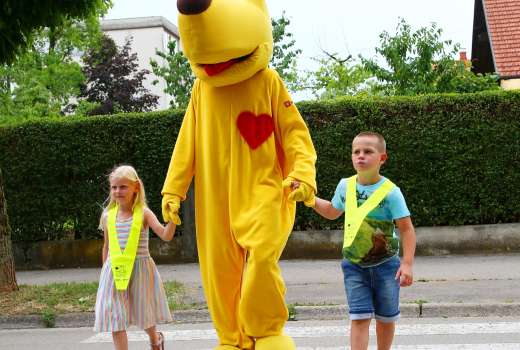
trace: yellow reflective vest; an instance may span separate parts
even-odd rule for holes
[[[367,216],[387,195],[396,185],[389,180],[387,178],[380,187],[370,195],[370,197],[358,208],[357,201],[356,185],[357,183],[357,175],[347,178],[346,191],[345,214],[344,236],[343,251],[349,248],[352,244],[359,230],[361,225]]]
[[[114,277],[115,285],[117,290],[126,290],[132,273],[143,222],[143,207],[139,205],[134,208],[133,213],[133,217],[129,236],[124,251],[121,251],[117,235],[116,226],[116,219],[118,210],[118,206],[116,205],[108,210],[107,225],[109,241],[109,248],[112,272]]]

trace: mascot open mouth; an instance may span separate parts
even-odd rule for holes
[[[214,64],[202,64],[203,67],[205,71],[208,76],[214,76],[224,71],[236,63],[241,62],[246,60],[251,56],[252,56],[254,52],[253,53],[237,58],[232,59],[225,62],[218,63]]]
[[[238,62],[238,59],[233,59],[228,61],[220,63],[212,64],[204,64],[204,69],[208,76],[213,76],[218,74],[225,70],[237,62]]]

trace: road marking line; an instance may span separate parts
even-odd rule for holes
[[[422,324],[401,324],[396,327],[396,336],[442,335],[494,334],[516,334],[520,333],[520,322],[484,322],[482,323]],[[337,326],[293,327],[289,326],[285,327],[285,332],[292,337],[297,338],[347,337],[349,331],[347,325],[343,326]],[[192,330],[164,330],[163,332],[166,340],[179,341],[202,340],[213,340],[217,339],[216,333],[214,329],[196,329]],[[112,337],[110,333],[99,333],[83,341],[82,343],[93,343],[112,342]],[[129,341],[147,341],[148,337],[144,331],[128,331],[128,337]],[[376,334],[372,326],[369,333]]]
[[[396,345],[392,346],[392,350],[516,350],[520,349],[520,343],[495,343],[493,344],[442,344],[420,345]],[[297,350],[350,350],[350,348],[346,346],[342,346],[338,347],[298,347]],[[370,350],[377,350],[377,346],[373,345],[368,348]],[[201,350],[213,350],[211,349],[198,349]]]
[[[420,345],[402,345],[392,346],[392,350],[515,350],[519,349],[520,343],[512,344],[514,343],[497,343],[495,344],[442,344]],[[297,350],[349,350],[346,346],[342,347],[318,347],[314,348],[310,347],[301,347]],[[369,349],[372,350],[377,350],[377,346],[370,346]]]
[[[392,346],[392,350],[515,350],[519,349],[520,343],[512,344],[514,343],[497,343],[495,344],[442,344],[420,345],[396,345]],[[298,347],[297,350],[350,350],[345,346],[340,347]],[[369,349],[372,350],[377,350],[377,346],[370,346]]]
[[[392,350],[516,350],[520,349],[520,343],[497,343],[495,344],[442,344],[420,345],[396,345],[392,346]],[[350,350],[350,347],[344,346],[318,347],[315,348],[311,347],[305,346],[303,347],[298,347],[297,350]],[[369,350],[377,350],[377,346],[373,345],[368,347]],[[211,349],[203,349],[206,350],[213,350]]]

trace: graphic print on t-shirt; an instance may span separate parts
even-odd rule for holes
[[[375,264],[393,256],[397,253],[399,246],[398,240],[394,238],[393,234],[394,226],[392,221],[377,220],[365,218],[355,238],[353,243],[348,249],[343,251],[344,257],[355,263],[362,265],[370,265]]]

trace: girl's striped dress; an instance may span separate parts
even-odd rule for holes
[[[95,319],[94,332],[112,332],[125,330],[131,325],[135,325],[145,330],[159,323],[172,322],[172,317],[168,305],[167,299],[159,273],[155,264],[149,253],[148,244],[148,229],[143,227],[132,274],[127,290],[118,291],[115,287],[109,255],[102,268],[95,307]],[[123,220],[116,219],[116,229],[121,249],[122,251],[126,245],[133,217]],[[106,223],[106,211],[103,219]]]

